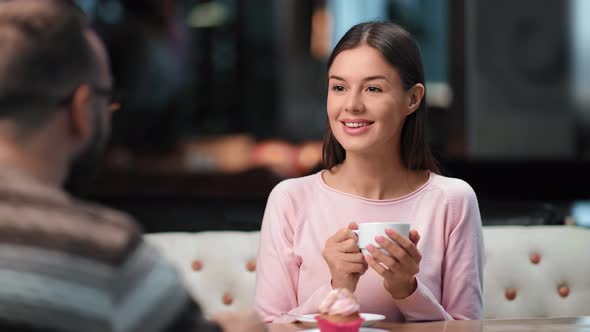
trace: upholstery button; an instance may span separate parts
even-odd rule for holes
[[[200,271],[203,267],[203,263],[199,260],[194,260],[191,265],[193,271]]]
[[[255,272],[256,268],[256,262],[253,260],[249,260],[246,264],[246,269],[250,272]]]
[[[516,298],[517,294],[517,292],[515,288],[507,288],[505,291],[505,296],[507,300],[512,301]]]
[[[562,283],[562,284],[559,285],[558,290],[559,295],[563,298],[566,298],[569,294],[570,290],[568,286]]]
[[[532,264],[536,264],[535,265],[540,263],[541,257],[539,253],[531,253],[529,257]]]
[[[232,304],[234,300],[233,296],[231,294],[227,293],[226,292],[223,296],[222,300],[223,304],[228,306]]]

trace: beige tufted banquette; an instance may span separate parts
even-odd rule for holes
[[[484,269],[484,306],[485,318],[511,318],[560,317],[590,315],[590,229],[571,226],[485,226],[484,231],[485,250],[486,257]],[[191,294],[200,302],[207,314],[225,310],[235,310],[252,307],[255,281],[255,260],[258,244],[259,232],[218,231],[193,233],[161,233],[147,234],[145,239],[160,249],[164,256],[177,265]]]

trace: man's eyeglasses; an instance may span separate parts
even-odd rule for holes
[[[114,112],[120,109],[121,107],[120,100],[116,94],[116,90],[112,87],[107,88],[98,86],[96,85],[91,85],[92,92],[99,96],[104,97],[108,99],[109,105],[108,109],[110,112]]]
[[[118,99],[115,94],[115,89],[112,87],[105,87],[94,84],[88,84],[94,94],[98,96],[107,98],[109,103],[108,109],[110,112],[114,112],[120,109],[121,107],[120,101]],[[61,106],[69,105],[72,101],[75,91],[76,93],[77,87],[74,91],[58,102],[58,105]]]

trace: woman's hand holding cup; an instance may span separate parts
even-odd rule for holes
[[[382,249],[386,251],[388,255],[372,244],[368,244],[366,248],[371,255],[365,255],[368,265],[384,278],[384,288],[391,294],[394,299],[402,299],[411,295],[417,287],[417,281],[415,276],[419,271],[419,264],[422,257],[416,246],[420,238],[419,233],[415,230],[410,231],[408,238],[391,229],[384,230],[389,238],[379,235],[375,236],[375,240]]]
[[[332,278],[332,288],[346,288],[354,293],[361,275],[367,271],[368,267],[367,263],[357,244],[358,236],[352,231],[358,229],[357,223],[350,223],[347,227],[342,229],[337,232],[326,241],[322,254],[329,267]]]

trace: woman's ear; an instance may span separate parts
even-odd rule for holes
[[[423,84],[421,83],[417,83],[407,92],[408,98],[408,111],[407,115],[409,115],[416,111],[420,105],[421,102],[424,97],[425,92],[425,88]]]

